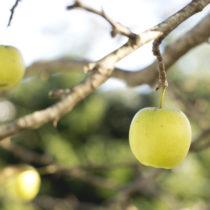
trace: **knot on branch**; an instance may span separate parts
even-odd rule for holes
[[[72,89],[59,89],[57,90],[51,90],[48,95],[50,96],[48,97],[55,98],[59,98],[57,99],[63,98],[72,92]]]
[[[197,12],[199,12],[203,10],[203,6],[202,3],[199,3],[194,0],[194,4],[196,4],[195,9],[196,7]],[[197,5],[197,3],[198,3],[198,4]]]
[[[114,66],[110,64],[109,63],[108,61],[103,63],[102,61],[100,64],[100,61],[96,63],[89,63],[89,64],[84,66],[84,72],[86,73],[94,71],[98,71],[99,73],[107,76],[111,75],[112,72],[114,68]]]

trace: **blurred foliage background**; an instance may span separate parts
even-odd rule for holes
[[[47,124],[35,130],[27,131],[6,141],[6,143],[0,143],[0,168],[21,163],[27,163],[37,168],[41,176],[42,182],[39,194],[33,201],[25,203],[8,202],[0,197],[0,209],[5,210],[66,210],[102,210],[106,209],[115,210],[125,209],[130,210],[210,210],[210,138],[210,74],[209,70],[210,62],[210,52],[208,44],[203,44],[181,58],[168,72],[169,87],[164,100],[164,107],[168,107],[181,109],[188,117],[191,123],[193,132],[193,143],[189,155],[179,166],[172,170],[160,170],[142,166],[133,156],[130,150],[128,140],[128,134],[130,123],[135,113],[143,107],[159,106],[160,92],[156,92],[150,87],[146,85],[134,88],[125,87],[113,88],[100,88],[79,104],[59,121],[56,127],[51,124]],[[38,110],[43,109],[57,101],[47,96],[51,89],[70,88],[82,80],[86,75],[76,68],[65,72],[65,68],[48,75],[35,74],[24,79],[22,83],[1,98],[0,105],[0,119],[2,124]],[[90,45],[87,38],[83,51]],[[76,51],[68,54],[78,54]]]
[[[142,166],[136,161],[131,153],[128,142],[128,132],[131,119],[140,108],[159,105],[160,94],[147,86],[144,90],[136,88],[127,88],[108,91],[100,89],[78,105],[74,110],[61,119],[56,128],[51,124],[47,124],[36,130],[25,132],[13,138],[10,147],[0,146],[0,167],[22,163],[28,163],[38,168],[42,178],[40,193],[36,199],[30,203],[22,203],[18,204],[1,202],[0,208],[4,210],[9,209],[108,209],[119,209],[124,199],[124,191],[137,181],[145,183],[127,196],[126,201],[128,205],[127,209],[149,209],[153,210],[186,209],[208,209],[210,192],[209,188],[210,174],[209,136],[199,140],[194,146],[187,157],[179,166],[172,170],[158,170]],[[183,71],[185,65],[179,65],[186,58],[182,58],[168,73],[169,86],[163,106],[178,108],[184,111],[189,118],[193,129],[193,139],[197,138],[204,130],[209,129],[210,113],[210,78],[206,69],[209,63],[199,65],[196,74]],[[57,101],[47,97],[49,91],[56,88],[67,88],[74,85],[83,79],[84,75],[81,71],[72,69],[71,71],[63,71],[49,75],[44,79],[38,75],[33,75],[8,94],[7,99],[17,110],[16,118],[36,110],[44,108]],[[209,49],[204,45],[190,52],[191,59],[201,52],[209,56]]]

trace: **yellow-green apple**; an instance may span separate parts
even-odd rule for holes
[[[160,168],[170,169],[178,165],[186,156],[189,150],[191,142],[191,127],[189,121],[183,112],[179,110],[173,109],[161,108],[150,107],[139,110],[134,117],[131,123],[129,133],[129,141],[131,150],[134,155],[143,165],[155,167]]]
[[[19,51],[19,50],[14,47],[10,46],[8,46],[0,45],[0,90],[9,89],[13,87],[21,80],[23,76],[25,71],[25,67],[24,62],[22,56]]]

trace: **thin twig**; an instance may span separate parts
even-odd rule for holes
[[[112,27],[111,36],[114,37],[115,37],[117,33],[119,33],[130,38],[131,39],[138,39],[138,35],[130,31],[130,29],[126,27],[119,23],[115,23],[105,12],[102,8],[102,11],[98,11],[94,9],[84,5],[80,0],[76,0],[74,4],[67,6],[67,9],[70,10],[77,8],[83,9],[89,12],[100,16],[104,18]]]
[[[16,0],[15,3],[10,10],[11,12],[8,23],[7,27],[10,26],[12,20],[14,15],[15,9],[17,8],[18,4],[21,0]]]

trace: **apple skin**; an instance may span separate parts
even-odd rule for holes
[[[149,108],[144,108],[138,111],[134,117],[131,123],[129,133],[129,142],[131,150],[134,155],[143,165],[150,166],[157,168],[162,168],[169,169],[173,168],[179,164],[186,156],[189,150],[191,142],[191,134],[192,136],[191,127],[189,121],[183,112],[179,110],[173,109],[162,108],[148,107]]]
[[[0,90],[10,89],[16,85],[22,78],[25,72],[25,67],[24,62],[22,56],[19,51],[19,50],[14,47],[10,46],[8,46],[0,45]]]
[[[39,174],[36,169],[31,166],[27,165],[20,165],[16,166],[9,166],[2,170],[2,172],[0,178],[0,183],[1,187],[0,191],[1,191],[3,197],[12,201],[23,201],[21,202],[29,201],[36,197],[39,191],[40,187],[41,179]]]

